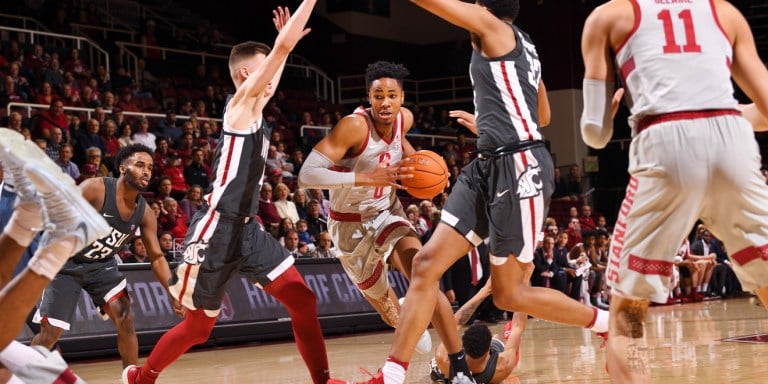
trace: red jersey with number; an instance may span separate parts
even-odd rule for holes
[[[388,165],[403,159],[402,137],[403,113],[398,113],[388,138],[378,131],[375,126],[370,108],[359,107],[353,112],[365,119],[368,129],[368,135],[366,141],[361,148],[358,153],[346,156],[334,166],[334,170],[345,172],[368,172],[383,163]],[[395,194],[392,187],[379,187],[356,186],[330,190],[331,209],[336,212],[360,214],[365,217],[391,208],[396,200]]]
[[[645,116],[674,112],[716,109],[734,109],[737,105],[731,80],[732,47],[718,20],[712,1],[692,0],[632,0],[635,12],[635,24],[627,38],[617,49],[616,58],[624,83],[631,112],[630,125],[634,130],[638,122]]]

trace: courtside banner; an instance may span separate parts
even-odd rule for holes
[[[314,292],[317,298],[320,318],[375,312],[347,276],[336,259],[322,259],[320,260],[297,260],[296,266],[308,285]],[[137,333],[166,330],[182,320],[173,313],[168,294],[156,279],[148,264],[124,264],[119,267],[127,278],[127,288],[132,300],[132,310]],[[279,302],[241,276],[237,275],[229,282],[227,293],[222,304],[222,311],[216,326],[234,325],[240,323],[252,323],[289,320],[289,315]],[[103,319],[87,294],[82,290],[70,332],[65,330],[61,339],[76,338],[102,335],[112,338],[116,335],[112,321]],[[404,296],[408,281],[398,271],[391,271],[389,275],[390,282],[398,296]],[[19,340],[28,341],[32,335],[26,328]]]

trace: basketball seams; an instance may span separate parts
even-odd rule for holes
[[[407,158],[403,159],[403,166],[414,168],[414,177],[410,179],[404,179],[400,182],[409,189],[405,190],[413,196],[417,198],[431,198],[438,194],[445,188],[449,175],[446,164],[442,157],[434,152],[426,150],[422,150],[412,154]]]

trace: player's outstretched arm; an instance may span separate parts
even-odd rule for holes
[[[238,88],[228,106],[228,121],[235,129],[248,127],[254,122],[253,108],[257,98],[263,97],[262,93],[273,78],[302,37],[309,33],[310,29],[304,29],[307,23],[315,4],[317,0],[304,0],[293,15],[287,21],[278,34],[274,46],[269,54],[257,68],[253,69],[253,74],[245,65],[238,69],[241,75],[246,78],[244,82]]]
[[[150,209],[145,209],[140,225],[141,231],[141,236],[147,250],[153,272],[158,280],[168,292],[174,312],[179,316],[183,315],[183,308],[179,302],[170,294],[168,283],[172,275],[168,264],[164,254],[159,244],[157,233],[157,220]]]
[[[302,166],[298,179],[299,187],[304,188],[333,189],[356,186],[391,186],[397,188],[405,188],[396,183],[397,180],[413,176],[407,173],[413,170],[409,167],[401,167],[396,163],[389,166],[381,166],[368,173],[339,172],[331,169],[347,155],[354,154],[361,150],[368,134],[367,123],[363,117],[354,115],[347,115],[314,147]]]

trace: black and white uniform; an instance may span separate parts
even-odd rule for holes
[[[531,262],[536,244],[539,239],[550,198],[554,190],[554,171],[551,156],[543,144],[543,137],[538,126],[538,88],[541,75],[541,67],[535,47],[527,35],[511,24],[517,38],[515,50],[498,58],[484,58],[479,52],[473,51],[470,66],[470,73],[473,85],[476,121],[478,133],[478,158],[463,168],[442,212],[441,220],[455,229],[476,247],[488,236],[492,264],[504,264],[508,255],[513,254],[522,262]]]
[[[33,320],[38,323],[44,318],[52,325],[66,330],[70,329],[71,320],[79,300],[81,289],[85,289],[91,297],[95,306],[100,308],[105,321],[108,317],[102,307],[126,293],[126,281],[124,275],[118,270],[115,255],[134,235],[143,217],[146,203],[142,196],[137,196],[137,207],[128,220],[123,220],[117,207],[116,197],[117,191],[117,178],[103,178],[105,189],[104,203],[100,212],[111,227],[111,233],[88,246],[70,259],[56,276],[43,293],[40,306]]]
[[[192,309],[202,308],[211,317],[218,316],[227,281],[236,273],[240,273],[253,283],[262,286],[266,285],[294,264],[294,259],[271,235],[263,230],[254,219],[258,211],[258,196],[262,184],[271,130],[262,120],[251,125],[251,133],[236,132],[229,126],[225,112],[222,134],[217,146],[213,168],[214,176],[205,199],[207,206],[196,213],[190,224],[185,240],[185,248],[183,252],[183,263],[177,269],[170,291],[185,307]]]

